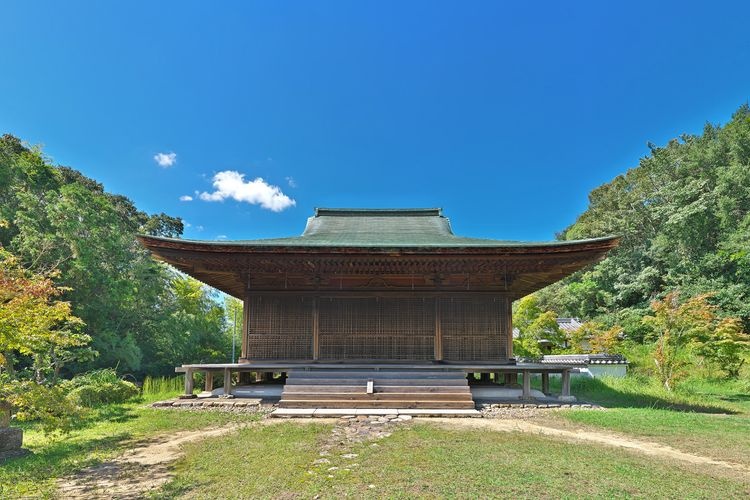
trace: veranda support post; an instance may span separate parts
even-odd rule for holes
[[[224,368],[224,379],[223,396],[228,397],[232,395],[232,391],[231,370],[228,368]]]
[[[213,375],[214,375],[212,371],[206,371],[205,374],[204,391],[209,393],[213,391]]]
[[[572,402],[576,400],[576,398],[570,394],[570,369],[564,369],[561,374],[562,384],[562,390],[560,398],[559,396],[560,401],[567,402]]]
[[[192,398],[197,397],[193,394],[194,386],[194,370],[191,368],[185,368],[185,383],[184,394],[180,398]]]
[[[542,372],[541,375],[542,388],[542,392],[545,396],[549,394],[549,373],[547,372]]]
[[[522,396],[523,399],[531,399],[531,387],[530,372],[525,369],[522,373],[523,377]]]

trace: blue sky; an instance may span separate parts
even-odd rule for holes
[[[549,240],[586,208],[588,191],[631,167],[647,152],[646,141],[662,144],[684,132],[699,133],[706,122],[725,123],[735,109],[750,98],[750,2],[331,2],[188,2],[40,1],[12,0],[3,3],[0,42],[0,128],[44,149],[55,162],[73,167],[104,184],[107,190],[128,196],[143,210],[181,216],[190,224],[184,236],[197,239],[274,237],[299,234],[314,207],[443,207],[457,233],[470,236],[528,240]]]

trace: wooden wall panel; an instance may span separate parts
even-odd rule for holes
[[[366,297],[361,298],[323,297],[320,301],[319,319],[320,353],[320,360],[434,360],[435,338],[435,315],[434,298],[402,298]]]
[[[503,362],[507,361],[507,344],[508,338],[506,330],[508,324],[507,315],[507,300],[503,297],[480,297],[476,296],[464,297],[457,296],[440,298],[440,325],[442,341],[443,358],[447,361],[496,361]]]
[[[253,360],[310,360],[313,356],[313,310],[314,298],[299,296],[252,296],[249,300],[249,309],[246,359]]]
[[[268,294],[251,296],[247,300],[247,316],[246,359],[253,360],[388,361],[428,361],[433,360],[506,362],[511,352],[510,319],[510,302],[506,297],[463,294],[452,296],[325,296]]]

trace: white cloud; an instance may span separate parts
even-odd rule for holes
[[[179,197],[179,200],[185,202],[193,201],[193,197],[189,195],[184,195]]]
[[[293,177],[286,177],[286,180],[290,188],[295,188],[297,187],[297,184]]]
[[[168,168],[172,166],[176,163],[177,159],[177,154],[173,152],[167,153],[157,153],[153,158],[159,166],[164,168]]]
[[[199,226],[196,226],[196,230],[199,231],[203,231],[204,229],[205,228],[201,225],[197,225]]]
[[[244,181],[244,175],[236,171],[222,171],[213,176],[213,185],[216,190],[212,193],[204,192],[199,195],[200,199],[206,201],[222,201],[229,198],[242,202],[259,205],[263,208],[276,212],[281,211],[291,206],[296,205],[296,201],[284,194],[278,186],[270,185],[259,177],[251,181]]]
[[[229,238],[225,235],[218,235],[216,238],[216,240],[226,240]]]

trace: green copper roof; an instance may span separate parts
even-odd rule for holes
[[[270,239],[201,242],[201,243],[221,245],[305,247],[378,247],[505,247],[558,245],[581,243],[559,241],[540,243],[532,243],[502,240],[460,237],[453,234],[448,217],[444,217],[440,208],[405,209],[343,209],[317,208],[314,216],[309,218],[302,236]],[[608,240],[613,238],[605,237],[586,241]]]

